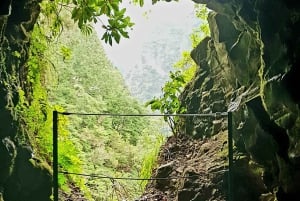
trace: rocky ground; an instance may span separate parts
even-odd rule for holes
[[[80,188],[78,188],[75,184],[71,183],[70,186],[69,185],[71,191],[68,193],[61,191],[59,193],[59,197],[63,199],[65,201],[87,201],[87,200],[84,196]]]
[[[227,132],[222,132],[209,139],[203,140],[198,140],[187,137],[189,136],[173,137],[175,136],[170,137],[160,151],[158,162],[159,166],[153,171],[153,178],[171,178],[166,180],[153,180],[148,183],[144,195],[137,201],[143,201],[166,200],[171,201],[178,200],[182,201],[203,200],[210,201],[208,200],[221,201],[226,200],[227,178],[228,162],[227,153]]]
[[[153,180],[150,180],[143,195],[135,201],[174,201],[178,200],[183,201],[190,201],[203,200],[208,201],[212,200],[217,201],[225,201],[227,192],[228,149],[227,142],[227,131],[203,140],[198,139],[194,139],[186,135],[177,137],[173,136],[169,137],[166,142],[161,148],[159,155],[157,168],[154,169],[152,176]],[[87,201],[76,186],[69,186],[73,190],[68,194],[60,192],[60,197],[63,197],[67,201]],[[161,178],[157,180],[154,178]]]

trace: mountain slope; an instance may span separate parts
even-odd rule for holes
[[[187,108],[187,113],[202,113],[206,114],[231,111],[233,116],[234,161],[231,171],[233,177],[230,193],[228,189],[226,171],[209,177],[206,181],[202,180],[201,185],[197,185],[197,180],[203,179],[202,172],[193,170],[192,174],[196,179],[183,179],[183,184],[179,185],[171,180],[167,187],[157,186],[153,181],[146,190],[146,194],[140,200],[223,200],[276,201],[293,201],[298,200],[300,171],[299,148],[299,99],[294,90],[299,86],[298,72],[299,62],[299,38],[300,4],[294,1],[270,1],[266,0],[242,1],[194,0],[199,3],[205,3],[212,11],[209,16],[211,35],[202,41],[191,53],[193,58],[199,67],[194,78],[186,87],[181,96],[181,104]],[[178,126],[183,135],[188,135],[191,139],[184,144],[196,147],[195,151],[200,153],[193,158],[199,166],[204,163],[209,166],[212,162],[207,157],[216,162],[219,156],[218,151],[211,155],[217,147],[220,153],[221,143],[226,143],[226,140],[215,143],[227,128],[226,121],[215,119],[204,119],[196,117],[188,119],[182,119],[182,123]],[[185,152],[187,148],[183,144],[183,149],[177,148],[175,153],[182,153],[185,157],[175,157],[172,162],[164,160],[165,150],[161,149],[160,166],[153,174],[154,177],[161,171],[165,177],[177,175],[182,176],[181,170],[190,165],[189,152]],[[201,154],[201,149],[197,144],[204,144],[208,142],[206,146],[207,153]],[[172,138],[163,146],[172,149],[174,145]],[[218,161],[218,165],[223,165],[228,168],[226,161]],[[210,170],[204,172],[209,175]]]
[[[48,54],[56,67],[56,72],[58,76],[58,82],[54,83],[49,83],[50,99],[52,104],[62,106],[67,112],[90,113],[131,114],[143,114],[147,111],[136,99],[132,97],[125,85],[121,74],[108,60],[98,38],[94,32],[89,36],[85,36],[72,24],[66,22],[68,27],[62,33],[57,43]],[[74,172],[80,174],[97,175],[111,177],[132,177],[136,178],[140,177],[144,158],[147,154],[152,152],[157,148],[162,139],[159,133],[159,129],[158,125],[160,120],[146,117],[93,116],[68,115],[68,123],[65,128],[70,132],[70,140],[75,143],[81,163],[82,172]],[[139,181],[103,179],[96,179],[92,176],[84,178],[86,190],[91,192],[91,197],[87,200],[92,200],[107,199],[111,200],[124,198],[129,199],[133,199],[141,193],[142,187]],[[71,169],[68,170],[64,165],[66,161],[60,160],[60,166],[62,170],[72,173]],[[70,58],[66,59],[62,53],[62,49],[69,52]],[[73,200],[81,199],[73,197],[72,193],[66,196]],[[63,147],[63,141],[60,146]]]

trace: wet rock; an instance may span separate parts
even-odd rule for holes
[[[32,160],[32,150],[27,146],[20,146],[17,151],[17,154],[14,168],[11,176],[5,186],[4,193],[4,200],[15,201],[19,201],[21,197],[23,201],[50,201],[51,199],[50,197],[52,193],[52,177],[50,168],[47,164],[42,162],[38,160]]]
[[[163,189],[171,184],[169,183],[172,181],[167,178],[170,177],[171,172],[174,170],[174,161],[172,161],[168,163],[160,166],[156,171],[156,178],[161,178],[157,180],[156,179],[155,184],[156,188],[161,189]]]
[[[16,148],[14,142],[8,137],[6,137],[0,140],[0,165],[1,163],[0,170],[0,193],[4,193],[3,192],[4,185],[12,173],[13,168],[14,166],[16,154]]]
[[[292,1],[270,0],[258,1],[244,0],[246,1],[193,0],[198,3],[204,3],[212,10],[208,19],[210,26],[211,36],[204,39],[190,54],[199,67],[193,80],[186,87],[181,96],[181,101],[190,113],[208,113],[225,110],[233,111],[233,129],[234,145],[236,146],[235,155],[242,154],[242,158],[236,157],[235,163],[241,165],[240,169],[245,169],[245,187],[236,193],[241,197],[247,197],[250,190],[254,196],[252,200],[257,200],[260,194],[266,195],[271,192],[274,196],[274,188],[282,189],[277,193],[278,200],[288,200],[295,192],[300,183],[294,179],[300,173],[299,164],[297,158],[300,158],[300,139],[299,135],[300,127],[299,107],[300,103],[299,93],[296,86],[300,85],[299,73],[300,55],[299,47],[300,41],[300,6]],[[226,125],[209,118],[203,119],[194,118],[185,122],[187,133],[198,139],[206,139],[212,137],[222,130],[226,130]],[[259,169],[249,164],[238,163],[246,157],[261,166],[263,177],[248,173]],[[253,185],[261,187],[252,189]],[[268,189],[261,188],[264,184]]]

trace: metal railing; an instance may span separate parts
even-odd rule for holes
[[[223,117],[227,117],[228,125],[228,183],[228,201],[233,201],[232,190],[232,186],[233,176],[232,172],[233,158],[233,151],[232,128],[232,112],[221,112],[205,114],[121,114],[99,113],[85,113],[67,112],[63,112],[53,111],[53,164],[52,162],[53,168],[53,195],[54,201],[58,201],[59,195],[58,173],[69,174],[75,174],[83,176],[94,176],[92,175],[87,175],[79,173],[59,172],[58,167],[58,115],[68,115],[91,116],[108,116],[115,117],[113,116],[126,117],[155,117],[153,116],[160,117],[169,117],[173,116],[184,117],[216,117],[214,118]],[[153,178],[156,179],[170,179],[168,178]],[[129,179],[129,178],[118,178],[116,179]],[[143,180],[152,180],[146,178]],[[107,176],[102,177],[107,179]],[[130,178],[131,180],[136,178]]]

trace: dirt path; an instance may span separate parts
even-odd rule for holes
[[[196,140],[183,135],[181,138],[170,137],[160,151],[157,168],[153,170],[153,177],[160,178],[174,178],[169,180],[154,180],[148,183],[144,195],[137,201],[152,201],[157,200],[166,201],[186,201],[207,200],[222,201],[226,199],[225,194],[227,193],[223,190],[227,188],[227,169],[228,165],[227,156],[227,133],[221,133],[207,140]]]

